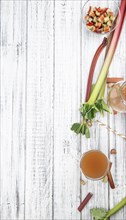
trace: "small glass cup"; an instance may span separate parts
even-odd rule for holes
[[[122,113],[126,113],[126,81],[121,81],[119,82],[114,84],[111,88],[108,94],[108,103],[112,109],[118,112]]]
[[[110,165],[110,161],[109,160],[105,154],[98,150],[90,150],[83,154],[80,161],[80,168],[82,172],[87,179],[94,180],[100,180],[104,178],[107,174],[109,170]]]
[[[83,23],[84,23],[87,30],[92,32],[93,33],[104,35],[106,35],[110,33],[115,30],[119,22],[120,18],[120,10],[118,5],[116,1],[114,0],[106,1],[108,0],[87,0],[82,9],[82,17]],[[108,8],[112,10],[116,19],[115,20],[113,23],[112,28],[111,26],[110,31],[105,33],[105,32],[103,33],[99,32],[101,33],[94,32],[90,30],[86,27],[86,22],[84,18],[86,16],[90,6],[94,7],[93,8],[95,7]],[[117,17],[118,15],[118,19]]]

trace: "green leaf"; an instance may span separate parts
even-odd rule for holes
[[[102,105],[103,105],[103,109],[107,112],[111,113],[111,111],[107,104],[103,101],[105,100],[103,100]]]
[[[91,216],[94,217],[95,220],[103,220],[101,219],[105,218],[106,214],[107,214],[107,210],[103,208],[94,208],[90,210]]]
[[[81,131],[82,125],[78,125],[80,126],[75,130],[76,135],[77,134],[81,133]]]
[[[80,125],[80,123],[74,123],[71,128],[72,131],[76,130]]]
[[[111,113],[111,112],[108,106],[103,99],[98,99],[97,101],[96,99],[95,105],[101,114],[104,114],[104,111]]]
[[[110,110],[106,103],[104,102],[103,98],[99,98],[101,99],[96,100],[94,104],[90,104],[87,102],[81,105],[80,110],[81,115],[83,118],[83,124],[81,123],[74,123],[71,128],[71,130],[75,132],[77,134],[81,133],[82,134],[86,136],[86,138],[90,138],[90,133],[89,128],[90,126],[88,124],[89,120],[92,124],[93,119],[97,116],[96,115],[98,112],[103,115],[105,111],[108,112],[110,112]]]
[[[86,113],[85,117],[87,120],[91,120],[95,118],[96,117],[96,113],[97,113],[96,109],[92,108],[89,112]]]

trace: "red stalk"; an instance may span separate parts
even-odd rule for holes
[[[89,73],[87,86],[86,97],[86,101],[88,101],[90,94],[92,83],[94,72],[97,62],[98,59],[102,51],[107,44],[107,38],[104,38],[102,43],[98,48],[93,58],[90,69]]]
[[[110,161],[110,165],[108,175],[107,173],[109,183],[111,188],[114,189],[115,187],[114,181],[112,176],[111,171],[112,163]]]
[[[80,213],[87,204],[93,195],[93,194],[89,192],[85,198],[79,206],[78,209],[78,210]]]

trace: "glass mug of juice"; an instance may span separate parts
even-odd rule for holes
[[[126,113],[126,81],[121,81],[119,82],[114,84],[110,90],[108,96],[108,102],[112,109],[118,112],[122,113]]]
[[[104,178],[107,174],[109,170],[110,163],[108,159],[105,154],[98,150],[91,150],[89,151],[88,151],[82,155],[82,157],[80,161],[80,167],[82,172],[86,178],[93,180],[99,180]]]

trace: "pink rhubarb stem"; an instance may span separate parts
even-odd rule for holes
[[[88,101],[90,95],[92,84],[93,77],[95,68],[99,57],[102,51],[107,44],[107,38],[104,38],[102,43],[98,48],[93,58],[90,69],[89,73],[87,86],[86,95],[86,99],[84,100]]]

